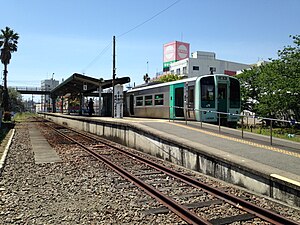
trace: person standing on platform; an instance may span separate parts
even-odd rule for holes
[[[94,104],[92,99],[91,97],[88,104],[89,116],[91,116],[94,112],[94,105],[93,107]]]

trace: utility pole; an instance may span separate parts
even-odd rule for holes
[[[115,100],[114,96],[115,86],[115,77],[116,73],[115,56],[115,36],[113,36],[113,67],[112,86],[113,90],[112,95],[112,118],[114,118]]]

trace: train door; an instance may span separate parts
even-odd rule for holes
[[[227,84],[225,84],[219,83],[218,86],[218,106],[217,111],[220,112],[227,112]]]
[[[186,118],[191,120],[195,120],[195,114],[194,107],[195,109],[194,100],[194,84],[189,84],[187,81],[185,84],[185,101],[186,107],[187,109],[185,113],[186,113]]]
[[[130,95],[129,100],[129,109],[131,117],[133,114],[134,116],[134,95]]]
[[[171,85],[170,88],[170,118],[174,119],[172,118],[184,117],[184,108],[183,110],[184,104],[184,83],[180,83],[180,84]]]

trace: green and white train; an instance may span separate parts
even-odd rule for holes
[[[126,92],[126,103],[127,115],[135,117],[159,118],[172,119],[184,119],[201,121],[211,123],[218,123],[220,115],[221,123],[230,126],[235,126],[238,120],[241,109],[240,96],[240,84],[237,78],[222,74],[216,74],[212,75],[205,75],[198,77],[189,78],[171,82],[155,84],[151,84],[134,88]],[[222,113],[229,113],[227,114],[220,114]]]

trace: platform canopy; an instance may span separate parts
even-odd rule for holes
[[[76,73],[75,73],[63,82],[53,89],[51,91],[51,95],[52,97],[59,96],[63,96],[67,94],[75,95],[82,94],[86,96],[96,91],[99,87],[100,86],[102,90],[106,88],[112,87],[113,83],[112,85],[113,80],[111,79],[107,80],[101,79],[103,78],[98,79],[80,74]],[[116,78],[115,81],[115,85],[129,83],[130,81],[130,77],[123,77],[121,78]]]

